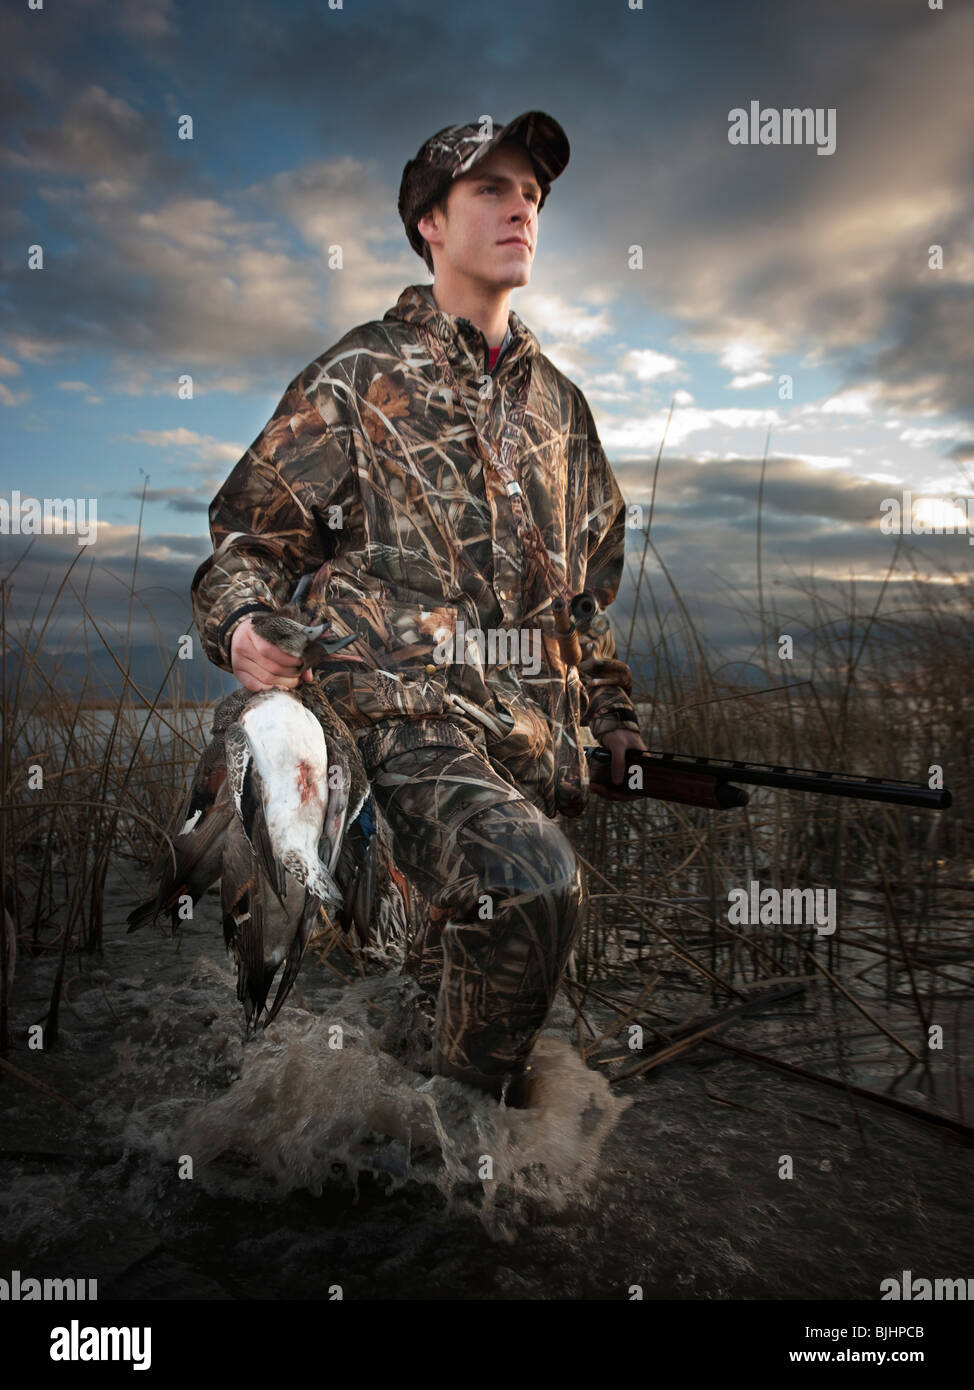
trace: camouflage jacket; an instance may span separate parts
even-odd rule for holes
[[[638,728],[629,696],[632,674],[617,656],[612,630],[581,638],[582,662],[566,667],[555,641],[551,597],[591,590],[604,608],[615,598],[624,568],[625,506],[583,395],[541,352],[537,339],[511,310],[507,345],[489,374],[486,338],[470,321],[440,311],[427,285],[408,287],[382,319],[358,326],[310,364],[289,386],[269,423],[234,469],[208,510],[214,553],[197,570],[192,585],[194,616],[206,653],[220,667],[231,670],[228,642],[236,624],[257,610],[287,603],[301,574],[317,572],[305,603],[308,613],[329,619],[338,635],[358,634],[350,648],[363,662],[352,667],[337,656],[316,672],[336,709],[354,732],[368,767],[395,750],[454,739],[448,722],[476,731],[492,763],[547,814],[577,814],[587,801],[588,779],[579,726],[587,725],[596,739],[618,727]]]

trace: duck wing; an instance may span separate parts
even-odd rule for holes
[[[135,931],[165,910],[171,913],[173,930],[177,930],[179,899],[188,894],[195,905],[220,875],[223,849],[227,828],[233,816],[233,806],[228,785],[223,735],[218,735],[207,747],[199,764],[183,813],[181,827],[173,838],[174,862],[167,845],[163,846],[154,863],[151,875],[157,884],[155,896],[134,909],[127,917],[129,932]]]
[[[335,871],[342,849],[346,828],[355,822],[370,791],[368,779],[354,738],[347,726],[338,716],[316,682],[310,682],[300,691],[300,700],[321,727],[326,749],[328,769],[327,799],[319,855],[332,875]]]
[[[340,855],[349,808],[348,785],[348,775],[340,759],[332,748],[328,779],[328,798],[323,819],[323,827],[318,849],[319,857],[328,870],[329,875],[333,875]]]
[[[237,997],[243,1003],[247,1026],[252,1028],[264,1004],[278,964],[265,959],[265,931],[264,914],[265,898],[274,896],[266,892],[259,864],[253,849],[239,821],[234,818],[228,832],[224,851],[221,890],[224,937],[228,951],[232,951],[237,965]]]
[[[291,991],[316,923],[321,901],[288,874],[283,904],[270,889],[257,857],[239,821],[234,819],[227,838],[222,885],[225,940],[237,963],[237,995],[243,1005],[248,1028],[256,1028],[282,961],[285,968],[264,1025],[274,1019]]]
[[[359,944],[364,947],[368,942],[377,885],[378,853],[378,842],[377,837],[374,833],[368,841],[364,853],[364,859],[360,866],[354,897],[351,906],[351,918]]]

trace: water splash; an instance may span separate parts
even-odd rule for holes
[[[368,1173],[393,1192],[412,1180],[439,1190],[449,1211],[474,1212],[493,1235],[509,1241],[528,1209],[560,1210],[586,1201],[598,1177],[602,1146],[632,1101],[612,1095],[606,1077],[587,1068],[565,1039],[543,1034],[533,1054],[535,1080],[531,1108],[514,1111],[452,1079],[419,1071],[431,1045],[431,1022],[420,1006],[421,993],[409,977],[390,975],[355,982],[321,1013],[289,1012],[243,1050],[240,1074],[227,1091],[177,1118],[156,1113],[151,1147],[168,1163],[188,1154],[193,1160],[194,1177],[211,1193],[263,1200],[304,1188],[318,1196],[328,1187],[352,1184],[357,1198],[361,1174]],[[145,1111],[128,1136],[130,1143],[147,1136]]]

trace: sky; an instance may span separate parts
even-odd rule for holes
[[[497,0],[476,8],[445,0],[352,0],[339,6],[247,0],[80,0],[4,10],[7,82],[2,93],[2,295],[0,299],[1,496],[97,498],[98,536],[75,566],[46,639],[81,657],[83,603],[109,634],[130,632],[135,668],[151,685],[190,626],[189,585],[211,547],[206,508],[298,372],[356,324],[382,317],[406,285],[431,281],[395,210],[402,167],[432,133],[449,124],[547,110],[565,127],[572,155],[543,208],[531,282],[510,300],[554,364],[583,390],[626,501],[649,508],[657,453],[665,436],[652,515],[652,543],[708,637],[734,661],[753,656],[759,486],[763,467],[761,554],[767,584],[809,577],[878,592],[897,541],[879,530],[884,497],[974,495],[974,7],[951,0],[794,0],[664,4],[657,0]],[[0,574],[11,574],[11,614],[45,608],[79,548],[74,536],[0,535]],[[834,151],[811,144],[730,143],[731,112],[751,104],[834,113]],[[909,541],[904,561],[950,591],[970,623],[974,550],[965,534]],[[613,614],[625,630],[642,536],[632,531],[630,567]],[[645,580],[662,594],[667,582],[651,554]],[[177,398],[178,378],[192,374],[193,400]],[[328,269],[328,247],[342,246],[343,268]],[[135,604],[128,603],[140,521]],[[193,140],[177,135],[184,115],[192,116]],[[43,247],[43,269],[28,267],[34,246]]]

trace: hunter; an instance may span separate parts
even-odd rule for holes
[[[541,352],[538,340],[509,306],[511,290],[528,285],[538,240],[540,210],[570,156],[566,134],[551,116],[534,110],[501,127],[489,122],[448,127],[430,138],[404,168],[397,205],[410,243],[433,276],[433,284],[408,286],[382,318],[354,328],[295,377],[263,432],[235,467],[208,510],[214,553],[199,568],[191,585],[195,619],[208,657],[253,691],[315,679],[356,740],[377,801],[390,827],[396,864],[430,904],[404,966],[436,1000],[432,1067],[515,1105],[529,1104],[531,1050],[548,1017],[581,921],[583,887],[577,857],[554,817],[581,813],[590,790],[581,727],[613,753],[613,778],[621,782],[626,748],[644,748],[630,697],[632,678],[606,622],[592,635],[579,632],[582,660],[570,665],[556,637],[552,600],[589,591],[604,609],[616,596],[624,566],[625,506],[582,392]],[[363,658],[352,666],[340,650],[313,671],[252,632],[251,614],[287,603],[300,576],[315,571],[306,610],[354,641],[346,650]],[[537,634],[541,663],[523,663],[524,642],[453,644],[457,634]]]

